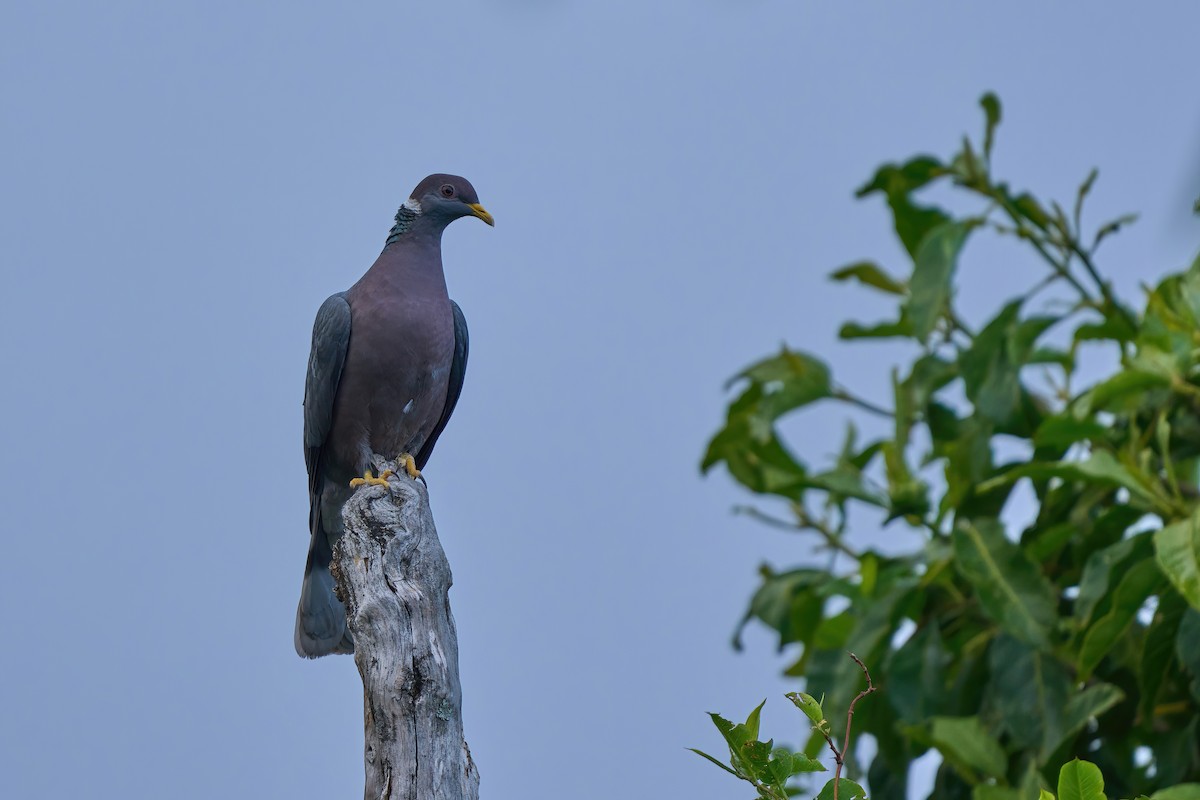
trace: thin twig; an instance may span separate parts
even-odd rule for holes
[[[871,677],[867,668],[863,662],[858,656],[851,652],[849,656],[861,669],[867,681],[867,688],[860,692],[852,701],[849,706],[847,714],[847,721],[845,739],[843,747],[843,754],[847,751],[849,746],[851,733],[852,720],[856,705],[861,700],[878,689],[872,683]],[[835,796],[834,800],[837,800],[836,793],[836,783],[835,785]],[[840,775],[840,763],[839,765],[838,775]]]
[[[805,530],[812,530],[819,534],[831,550],[842,553],[857,561],[861,561],[863,555],[844,543],[841,535],[830,527],[828,523],[815,518],[808,514],[807,510],[801,506],[793,508],[798,518],[800,527]]]
[[[834,531],[825,523],[810,516],[804,508],[796,504],[793,508],[799,519],[797,523],[775,517],[753,506],[743,505],[734,507],[734,513],[749,516],[769,526],[795,533],[810,531],[818,533],[824,541],[827,548],[833,551],[842,553],[858,561],[861,561],[861,554],[851,548],[843,542],[839,534]]]
[[[843,387],[835,387],[831,395],[832,398],[848,403],[875,415],[890,419],[894,419],[895,413],[853,394]]]
[[[845,756],[849,749],[850,743],[853,716],[857,703],[868,695],[878,690],[873,683],[867,667],[861,659],[852,652],[847,652],[851,659],[860,667],[867,681],[867,688],[857,694],[848,707],[845,737],[843,747],[839,750],[829,733],[821,727],[816,728],[821,732],[834,756],[836,764],[834,781],[833,800],[838,800],[840,785],[840,777],[844,764]]]
[[[850,703],[850,708],[846,712],[846,741],[842,743],[841,750],[834,744],[833,739],[823,728],[818,728],[829,746],[829,750],[833,752],[833,758],[838,766],[833,775],[833,800],[838,800],[838,791],[841,787],[841,768],[846,762],[846,754],[850,749],[850,730],[854,723],[854,706],[858,705],[859,701],[878,688],[871,681],[871,674],[862,659],[851,652],[847,652],[866,676],[866,688],[858,693]]]

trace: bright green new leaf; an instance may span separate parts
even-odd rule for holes
[[[1053,588],[1040,572],[1037,566],[1015,545],[1005,537],[1001,523],[994,519],[984,519],[974,522],[963,521],[953,532],[952,541],[955,564],[960,574],[975,587],[984,611],[1004,629],[1020,640],[1038,647],[1048,646],[1050,634],[1057,620],[1056,602]]]
[[[1158,564],[1174,586],[1193,608],[1200,609],[1200,509],[1193,516],[1164,527],[1153,536]]]
[[[792,692],[786,694],[786,697],[793,702],[796,707],[803,711],[808,718],[812,721],[814,725],[820,725],[825,718],[820,702],[816,700],[813,696],[803,692]]]
[[[1103,790],[1104,784],[1103,778],[1099,768],[1088,762],[1075,759],[1063,766],[1060,772],[1058,786],[1058,800],[1106,800]]]
[[[951,283],[959,254],[974,223],[970,221],[948,221],[929,231],[914,255],[914,270],[910,285],[910,295],[906,308],[912,322],[914,335],[922,342],[926,341],[946,309],[951,293]]]
[[[760,704],[750,712],[744,724],[746,730],[749,737],[753,739],[757,739],[759,734],[761,711],[766,702],[765,698]]]

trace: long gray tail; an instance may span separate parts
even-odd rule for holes
[[[353,639],[347,627],[344,605],[337,599],[334,590],[334,581],[329,568],[332,556],[329,534],[324,530],[318,515],[313,515],[318,517],[314,522],[300,599],[297,610],[295,634],[295,649],[301,657],[314,658],[332,654],[349,654],[354,652]]]

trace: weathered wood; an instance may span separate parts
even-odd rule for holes
[[[343,509],[345,532],[334,551],[333,571],[355,643],[355,659],[364,684],[366,800],[477,800],[479,777],[463,735],[456,631],[447,596],[453,576],[437,535],[424,483],[410,479],[397,464],[377,462],[376,466],[396,470],[388,487],[368,486],[357,491]]]

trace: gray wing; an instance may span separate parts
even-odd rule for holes
[[[455,302],[451,301],[454,323],[455,345],[449,380],[448,392],[444,407],[437,423],[415,458],[417,469],[423,469],[430,456],[438,438],[446,426],[460,396],[464,380],[468,354],[469,337],[465,317],[460,307]]]
[[[304,403],[304,437],[305,457],[308,474],[310,495],[318,494],[321,474],[320,466],[322,451],[332,425],[333,407],[349,344],[351,325],[351,310],[343,292],[330,296],[320,307],[314,324],[312,342],[306,377]]]

